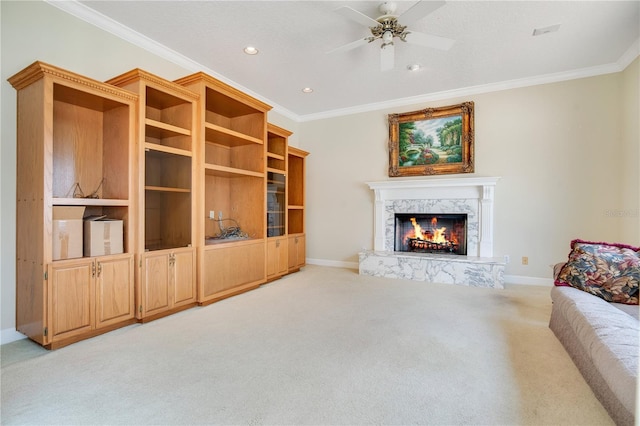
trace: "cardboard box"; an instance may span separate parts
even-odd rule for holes
[[[52,250],[53,249],[52,260],[58,260],[83,257],[83,218],[85,206],[53,206]]]
[[[123,253],[123,221],[119,220],[109,219],[103,216],[85,218],[84,223],[84,256],[98,256]]]

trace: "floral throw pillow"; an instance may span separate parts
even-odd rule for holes
[[[555,281],[556,286],[571,286],[590,293],[607,301],[628,304],[638,304],[638,299],[640,276],[640,248],[619,244],[574,240],[570,243],[572,249],[565,264],[560,271]]]

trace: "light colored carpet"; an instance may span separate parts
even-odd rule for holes
[[[146,324],[131,326],[51,352],[24,340],[2,346],[2,424],[490,424],[602,425],[613,424],[548,326],[551,304],[548,287],[508,286],[504,291],[361,276],[354,270],[309,265],[300,272],[244,294],[204,307],[199,307]]]

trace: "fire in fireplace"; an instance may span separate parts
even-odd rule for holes
[[[467,255],[467,250],[466,232],[467,214],[402,214],[395,214],[395,251]]]

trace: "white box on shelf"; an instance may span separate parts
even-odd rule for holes
[[[103,216],[97,216],[84,219],[84,255],[89,257],[123,253],[123,220],[109,219]]]
[[[52,260],[59,260],[83,257],[83,225],[82,225],[85,206],[53,206],[52,243]]]

